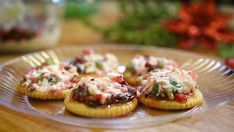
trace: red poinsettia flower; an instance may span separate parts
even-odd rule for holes
[[[182,39],[179,43],[179,47],[182,48],[190,48],[194,46],[196,44],[200,44],[208,48],[215,49],[217,48],[217,41],[229,42],[233,42],[234,40],[234,32],[229,29],[227,25],[228,25],[229,20],[231,20],[233,16],[234,15],[228,14],[222,14],[218,12],[217,13],[216,6],[213,0],[208,0],[203,2],[190,4],[186,3],[182,4],[182,6],[179,12],[179,20],[175,20],[167,21],[164,25],[168,30],[177,34],[181,36]]]

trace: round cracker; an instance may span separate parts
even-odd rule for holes
[[[203,96],[199,89],[198,91],[197,89],[196,89],[193,96],[189,97],[186,103],[182,103],[172,100],[161,100],[151,97],[144,98],[146,97],[141,97],[139,98],[140,102],[141,102],[145,105],[158,109],[169,110],[175,110],[186,109],[191,108],[195,106],[200,105],[203,103]]]
[[[82,103],[75,101],[70,98],[70,94],[65,98],[64,102],[66,109],[71,112],[78,115],[86,117],[103,118],[109,118],[122,116],[127,114],[134,110],[137,106],[138,101],[137,100],[135,97],[133,100],[126,103],[120,104],[113,104],[106,107],[89,107],[86,105]]]
[[[44,100],[57,99],[64,99],[65,97],[72,89],[54,90],[56,91],[51,92],[47,91],[43,92],[34,90],[35,91],[28,91],[28,88],[24,86],[19,85],[17,88],[19,92],[26,95],[30,97]]]

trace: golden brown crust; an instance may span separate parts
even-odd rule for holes
[[[169,110],[173,110],[186,109],[191,108],[195,106],[200,105],[203,103],[203,96],[201,92],[199,91],[201,90],[195,90],[194,95],[188,98],[187,102],[185,103],[181,103],[176,101],[166,100],[161,100],[149,97],[145,98],[146,97],[141,97],[139,98],[140,102],[141,102],[146,105],[157,109]]]
[[[109,106],[111,107],[99,107],[95,108],[89,107],[86,105],[82,103],[80,103],[71,99],[70,96],[71,95],[67,95],[64,101],[65,106],[67,110],[73,113],[78,115],[87,117],[102,118],[109,118],[122,116],[127,114],[134,110],[137,106],[137,102],[138,102],[136,98],[135,97],[132,101],[122,104],[114,104]]]
[[[21,93],[26,95],[30,97],[44,100],[55,99],[64,99],[67,94],[72,90],[70,89],[58,90],[52,91],[48,91],[44,92],[33,90],[35,91],[28,91],[28,88],[20,85],[17,88],[17,90]]]

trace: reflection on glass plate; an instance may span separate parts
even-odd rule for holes
[[[143,46],[121,46],[117,45],[101,46],[96,45],[94,46],[82,46],[58,48],[52,51],[44,51],[26,55],[5,63],[0,68],[0,96],[1,100],[0,103],[14,110],[34,115],[46,117],[61,122],[79,126],[101,128],[113,128],[118,129],[142,127],[168,122],[200,112],[206,111],[225,104],[234,98],[234,72],[218,61],[207,59],[202,56],[182,51],[171,49],[147,47]],[[123,117],[108,119],[103,119],[87,118],[74,115],[64,109],[63,100],[57,101],[45,101],[28,98],[28,97],[21,94],[16,91],[16,87],[18,84],[21,77],[24,73],[26,71],[33,66],[41,64],[45,58],[51,57],[56,61],[66,61],[80,53],[81,49],[89,47],[94,49],[99,53],[103,53],[110,52],[118,56],[121,64],[124,65],[136,54],[147,54],[171,58],[177,61],[183,68],[195,71],[199,75],[198,84],[205,98],[205,103],[200,107],[195,107],[189,110],[177,111],[162,111],[149,108],[140,104],[138,108],[133,112]]]

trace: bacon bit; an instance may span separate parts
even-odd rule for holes
[[[198,75],[195,73],[191,71],[188,71],[188,73],[194,81],[195,80],[198,78]]]
[[[175,100],[178,102],[182,103],[186,103],[188,98],[188,95],[181,93],[173,95],[175,96]]]
[[[87,48],[82,51],[84,55],[85,54],[94,54],[95,52],[93,49]]]

